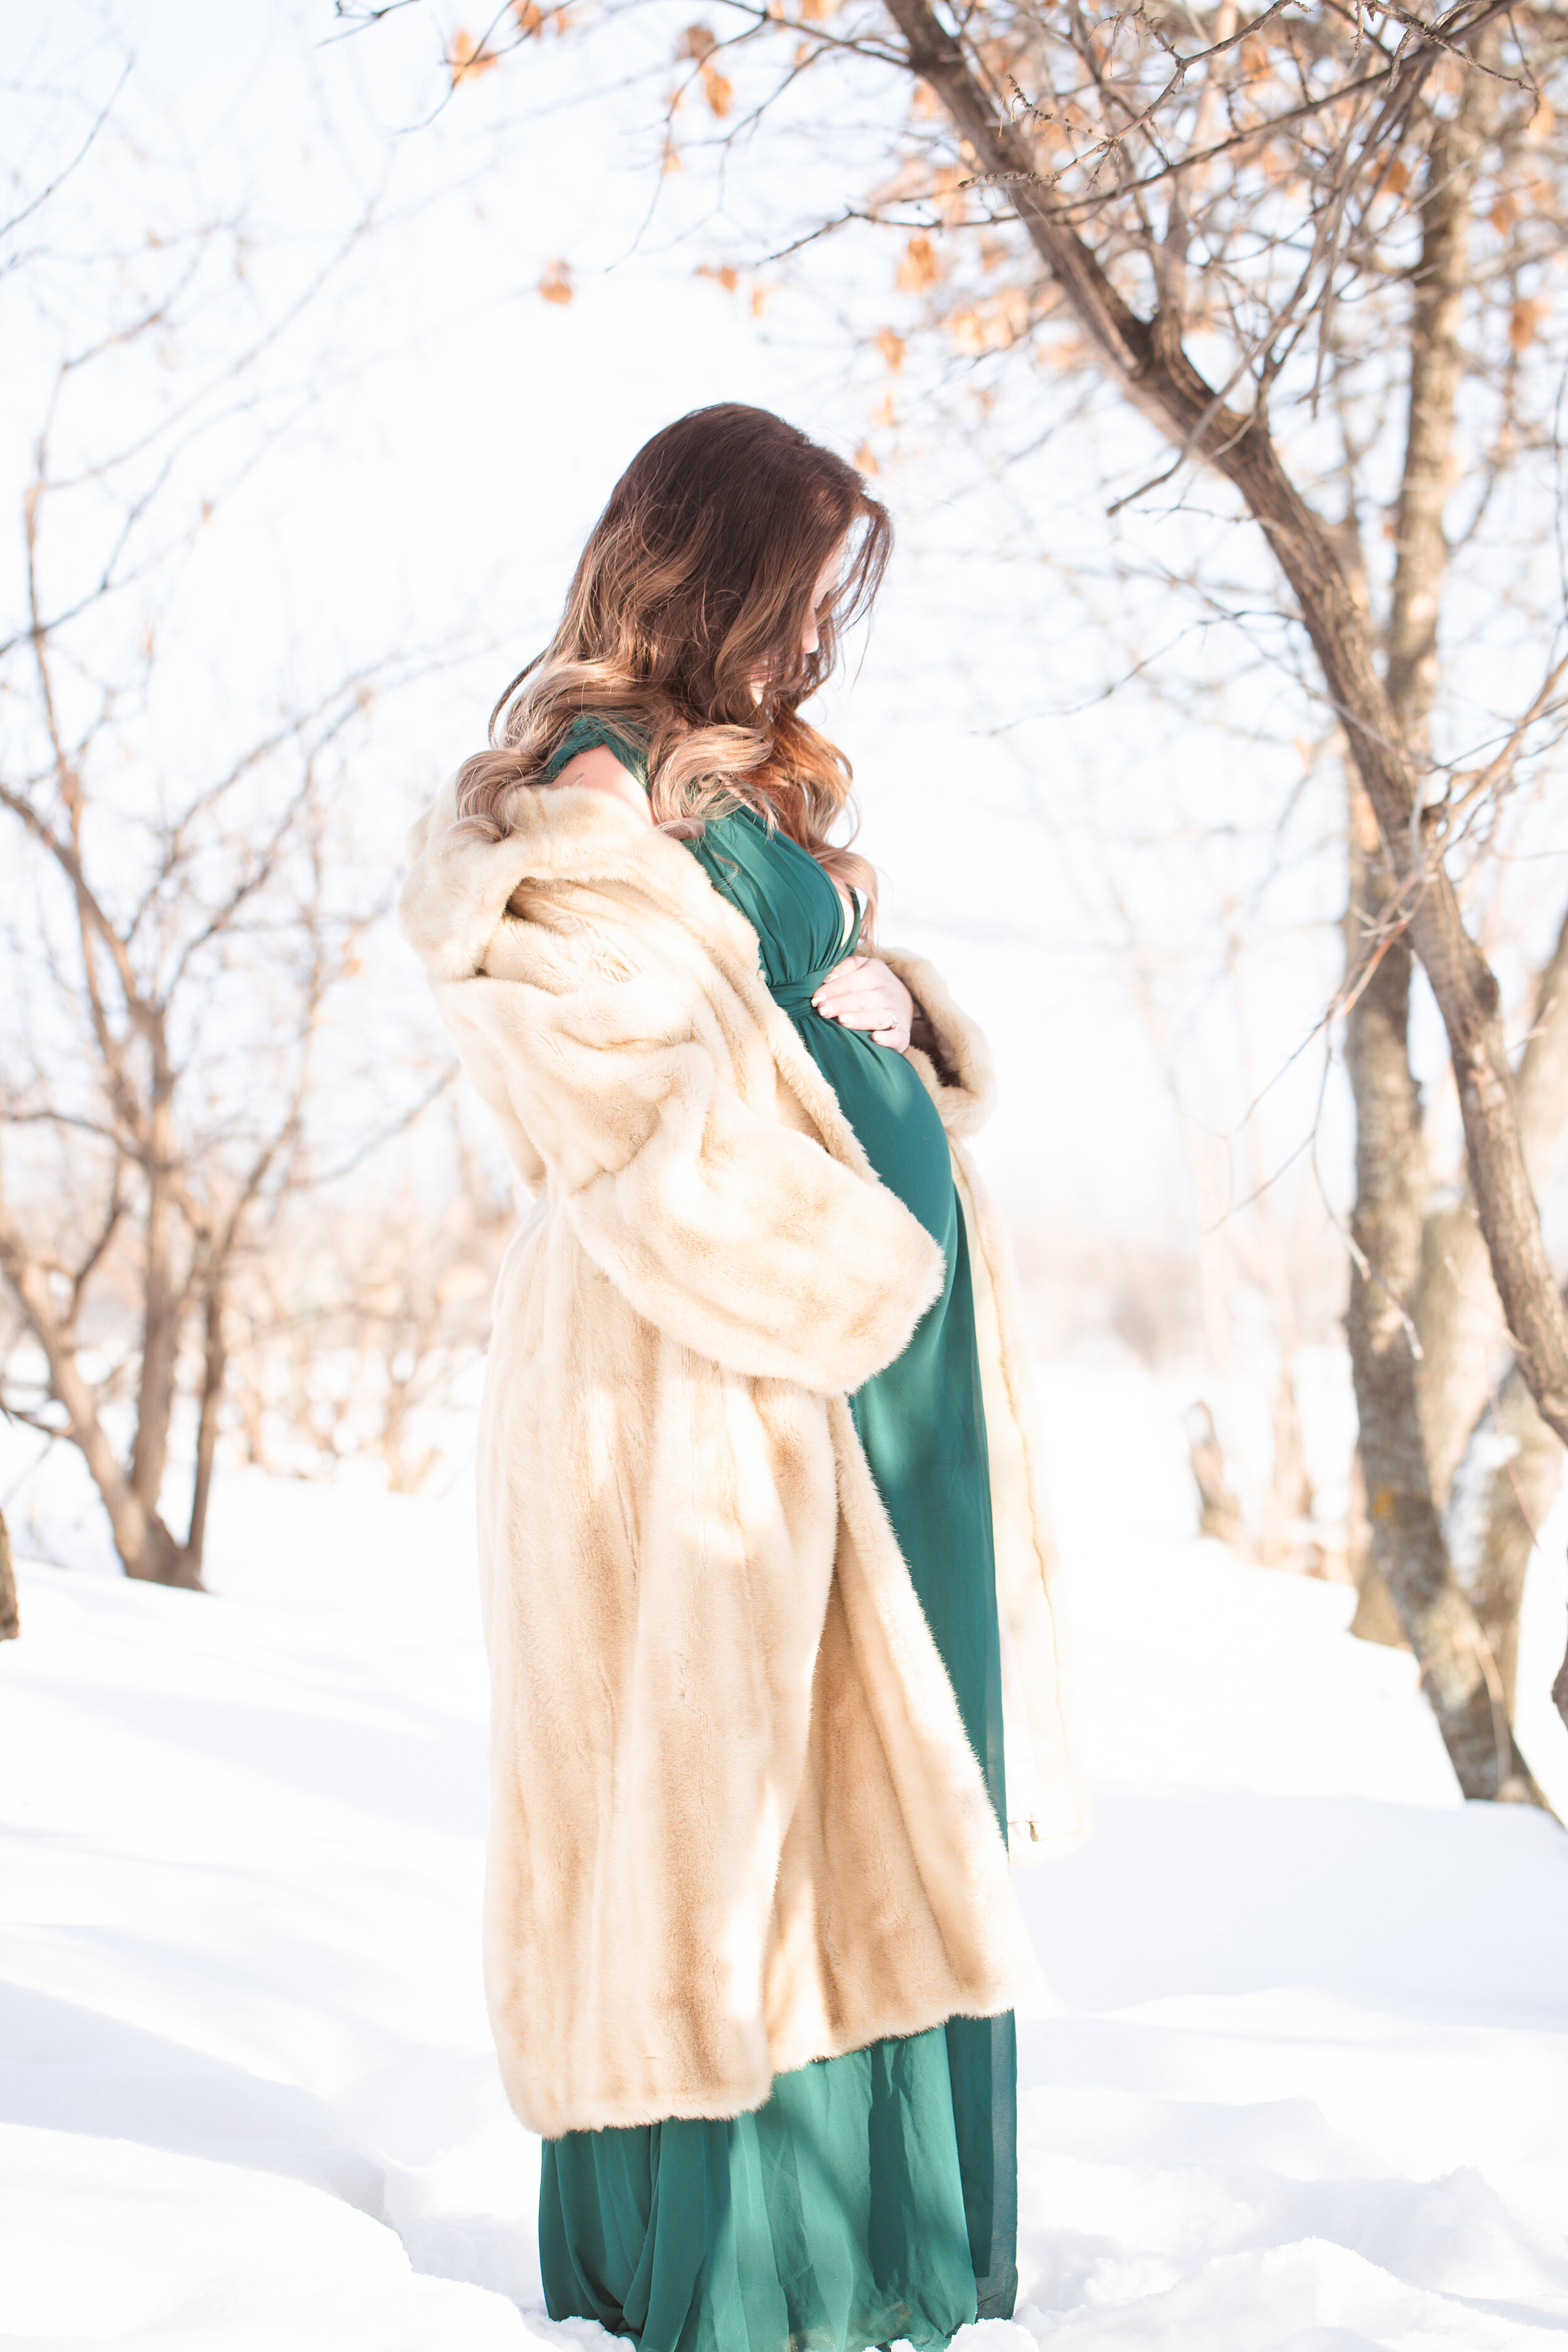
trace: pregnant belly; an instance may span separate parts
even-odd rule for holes
[[[934,1105],[912,1066],[900,1053],[877,1045],[866,1033],[851,1030],[807,1008],[795,1019],[799,1034],[829,1084],[878,1176],[899,1197],[951,1256],[956,1223],[956,1201],[946,1135]]]

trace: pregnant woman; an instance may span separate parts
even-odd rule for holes
[[[521,2118],[543,2137],[539,2252],[550,2315],[590,2318],[656,2352],[850,2352],[897,2339],[940,2346],[970,2320],[1010,2314],[1016,2285],[1015,1998],[1033,1972],[1006,1859],[1071,1837],[1079,1805],[1021,1344],[1004,1247],[962,1141],[988,1108],[984,1044],[925,964],[876,945],[874,869],[831,837],[848,799],[847,763],[799,714],[880,581],[891,528],[853,468],[765,411],[721,405],[667,427],[635,458],[589,538],[552,643],[506,690],[500,740],[468,761],[420,830],[401,912],[460,1052],[534,1201],[499,1281],[479,1443],[481,1572],[493,1696],[485,1974],[502,2072]]]

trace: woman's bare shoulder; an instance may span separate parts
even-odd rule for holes
[[[622,802],[651,827],[653,820],[647,796],[641,783],[615,756],[605,745],[596,745],[574,755],[552,781],[555,786],[584,787]]]

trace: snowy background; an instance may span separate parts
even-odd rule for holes
[[[395,13],[377,44],[333,41],[331,8],[254,0],[11,0],[0,16],[0,76],[109,96],[131,56],[130,120],[67,187],[55,273],[0,368],[0,486],[17,514],[53,367],[116,251],[252,214],[258,240],[190,339],[82,399],[71,446],[89,457],[134,412],[174,409],[242,314],[279,308],[385,174],[378,218],[292,346],[259,371],[252,445],[204,443],[182,495],[226,494],[160,611],[157,689],[129,740],[149,776],[199,774],[341,670],[429,646],[429,677],[367,708],[342,812],[365,877],[387,881],[409,816],[481,731],[496,688],[540,642],[607,486],[650,430],[703,400],[765,402],[852,453],[875,432],[900,550],[863,665],[820,714],[851,756],[892,938],[935,956],[995,1042],[1003,1105],[982,1153],[1040,1301],[1076,1300],[1041,1332],[1044,1426],[1069,1581],[1096,1822],[1078,1853],[1020,1876],[1049,1991],[1023,2026],[1020,2319],[974,2331],[973,2351],[1528,2352],[1568,2337],[1568,1837],[1540,1812],[1461,1804],[1408,1655],[1350,1639],[1351,1588],[1254,1568],[1196,1538],[1182,1412],[1212,1402],[1244,1500],[1267,1473],[1275,1354],[1257,1281],[1223,1264],[1233,1355],[1202,1362],[1161,1284],[1189,1277],[1210,1146],[1224,1213],[1273,1176],[1308,1307],[1298,1374],[1323,1538],[1344,1515],[1352,1428],[1338,1335],[1349,1128],[1339,1072],[1306,1048],[1341,964],[1342,805],[1309,696],[1247,649],[1213,656],[1136,585],[1191,559],[1201,512],[1106,520],[1109,473],[1143,465],[1097,404],[1027,464],[900,391],[897,435],[885,371],[834,306],[898,322],[892,252],[760,306],[704,276],[691,205],[645,241],[647,132],[584,109],[571,43],[530,51],[528,84],[498,72],[411,135],[437,11]],[[235,1431],[221,1447],[204,1596],[125,1582],[69,1449],[0,1431],[0,1498],[21,1553],[22,1639],[0,1645],[0,2346],[191,2347],[189,2352],[463,2352],[599,2335],[542,2317],[532,2235],[537,2151],[500,2096],[478,1977],[486,1717],[463,1410],[455,1410],[427,1492],[395,1496],[363,1459],[324,1484],[247,1468]],[[1547,1700],[1568,1601],[1568,1507],[1558,1506],[1532,1560],[1522,1625],[1518,1737],[1543,1788],[1568,1818],[1568,1737]],[[1533,806],[1508,876],[1500,961],[1512,1002],[1562,909],[1556,818]],[[381,1049],[434,1051],[426,992],[384,927],[343,1024]],[[1440,1070],[1431,1004],[1418,990],[1417,1061]],[[20,536],[0,536],[0,588],[20,593]],[[1439,1164],[1455,1120],[1439,1082],[1428,1105]],[[1181,1049],[1170,1084],[1141,986]],[[537,296],[558,259],[575,272],[570,305]],[[1106,689],[1169,644],[1154,686]]]
[[[238,1475],[221,1486],[208,1598],[25,1564],[23,1640],[0,1651],[0,2342],[11,2347],[185,2346],[196,2352],[458,2352],[605,2337],[542,2316],[532,2231],[538,2147],[505,2108],[483,2013],[477,1930],[484,1814],[484,1686],[466,1484],[443,1499],[390,1496],[368,1477],[325,1486]],[[1408,1655],[1350,1639],[1351,1590],[1248,1567],[1195,1539],[1174,1394],[1152,1380],[1047,1367],[1042,1398],[1073,1607],[1095,1827],[1075,1855],[1019,1873],[1049,1992],[1021,2025],[1020,2316],[966,2333],[960,2352],[1543,2352],[1568,2335],[1568,1839],[1537,1811],[1461,1804]],[[1527,1605],[1521,1685],[1545,1684],[1562,1604],[1546,1578]],[[1542,1549],[1560,1559],[1568,1523],[1560,1514]]]

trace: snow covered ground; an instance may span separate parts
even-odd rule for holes
[[[220,1487],[209,1599],[58,1568],[23,1567],[24,1639],[0,1651],[0,2342],[7,2347],[171,2346],[204,2352],[468,2352],[599,2336],[542,2318],[531,2223],[538,2151],[506,2112],[489,2052],[478,1973],[484,1693],[465,1506],[238,1476]],[[1347,1638],[1348,1593],[1239,1566],[1179,1534],[1189,1512],[1173,1410],[1152,1385],[1074,1368],[1046,1381],[1098,1817],[1087,1845],[1020,1878],[1051,1990],[1022,2027],[1021,2317],[971,2332],[963,2352],[1125,2352],[1155,2346],[1183,2352],[1543,2352],[1568,2334],[1568,1836],[1539,1814],[1461,1805],[1406,1658]],[[1558,1629],[1562,1583],[1542,1571],[1525,1671],[1538,1676]],[[1542,1776],[1568,1781],[1568,1738],[1538,1708],[1525,1740]]]

